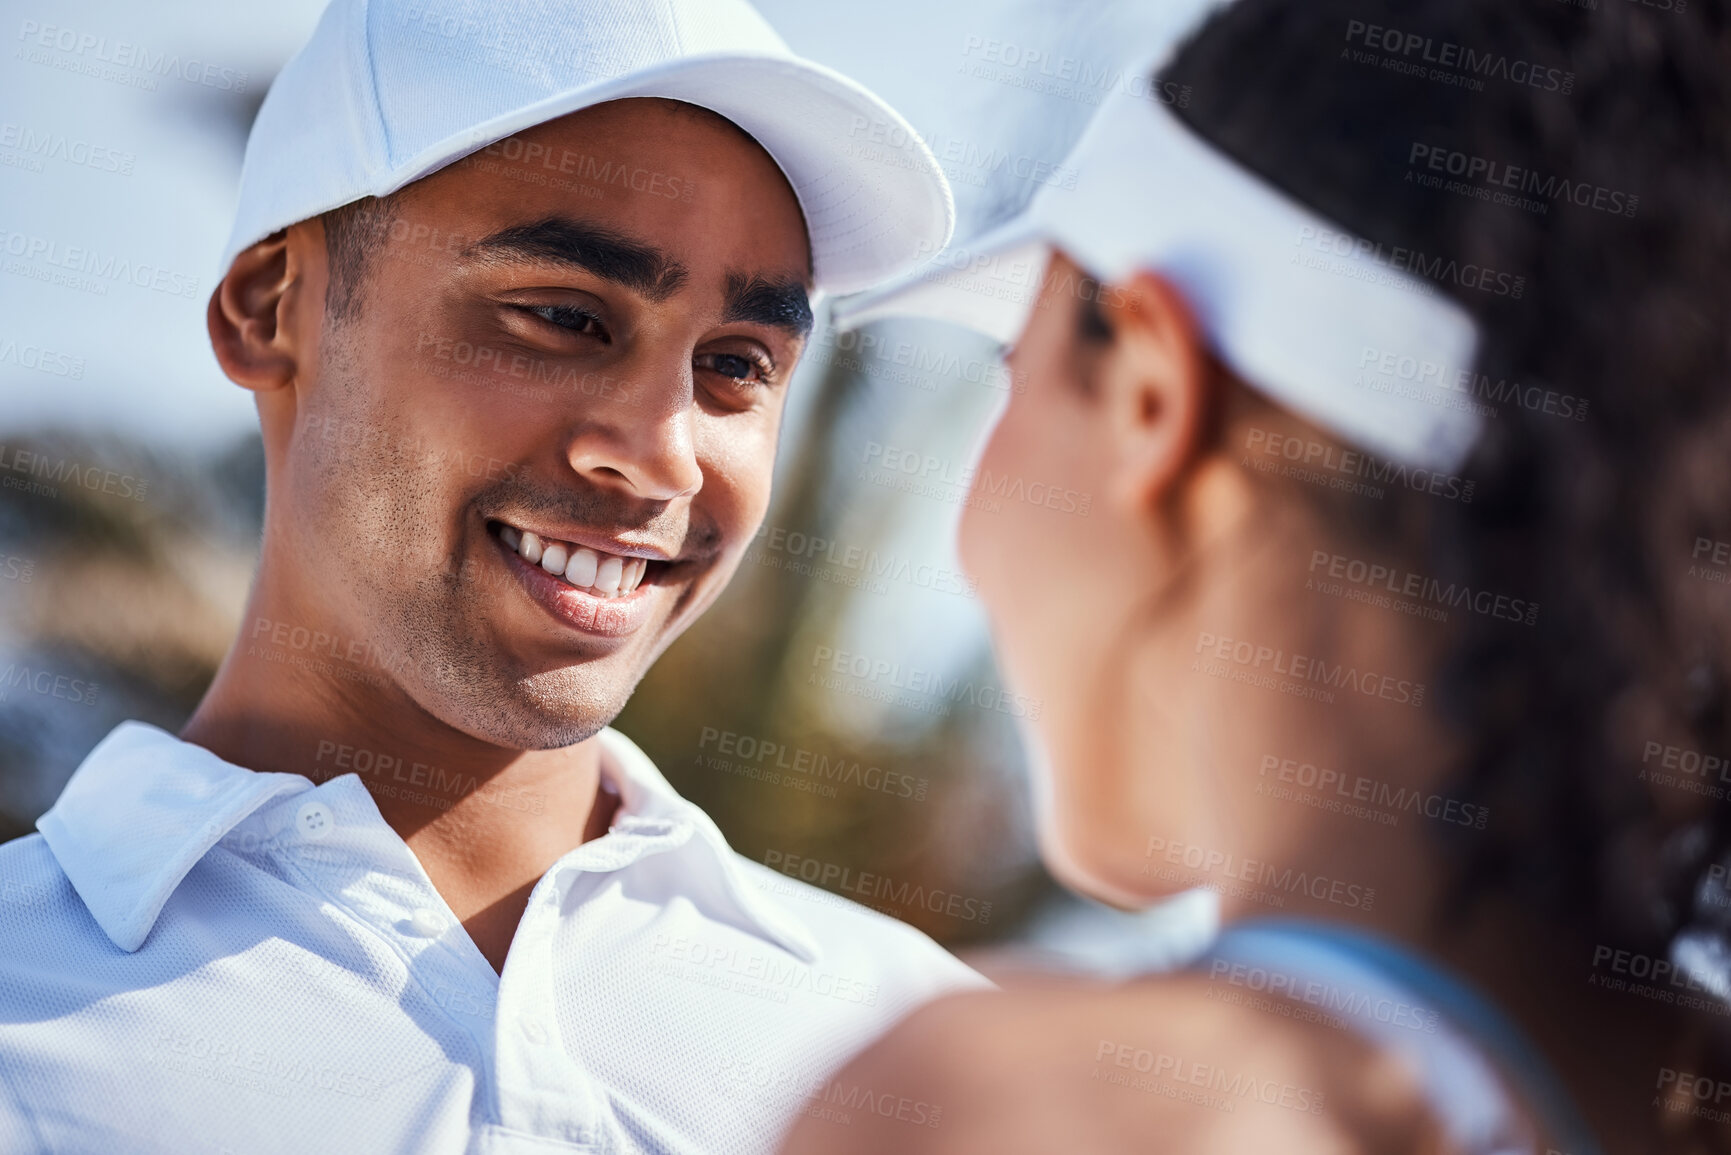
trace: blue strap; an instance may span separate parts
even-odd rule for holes
[[[1602,1155],[1602,1149],[1558,1076],[1516,1025],[1484,996],[1461,979],[1381,936],[1331,923],[1271,918],[1246,920],[1223,928],[1215,950],[1237,940],[1252,948],[1252,953],[1267,955],[1283,940],[1304,939],[1366,966],[1415,993],[1443,1015],[1450,1025],[1467,1037],[1504,1073],[1523,1101],[1537,1111],[1545,1127],[1574,1155]]]

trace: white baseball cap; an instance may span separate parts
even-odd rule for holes
[[[273,82],[248,138],[235,223],[220,265],[224,274],[239,251],[282,228],[370,195],[382,196],[526,128],[608,100],[656,96],[702,106],[731,120],[757,140],[784,172],[806,217],[818,290],[857,291],[909,270],[948,242],[954,221],[953,196],[934,157],[903,118],[870,91],[832,70],[796,56],[753,7],[735,0],[332,0],[308,42]]]
[[[832,303],[832,318],[846,328],[891,315],[924,315],[959,323],[1010,344],[1027,323],[1055,245],[1102,282],[1117,282],[1142,269],[1158,273],[1180,288],[1215,354],[1253,388],[1318,425],[1395,462],[1450,471],[1465,459],[1479,435],[1483,408],[1469,399],[1478,331],[1469,315],[1428,283],[1393,267],[1382,251],[1301,206],[1202,140],[1161,102],[1158,87],[1138,92],[1126,87],[1108,96],[1065,163],[1078,177],[1070,187],[1045,184],[1019,215],[969,245],[948,250],[900,283]]]

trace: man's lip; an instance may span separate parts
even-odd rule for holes
[[[658,588],[657,583],[647,580],[630,594],[612,598],[603,597],[575,587],[545,572],[540,566],[529,563],[494,535],[489,535],[511,571],[532,599],[562,624],[592,636],[622,638],[634,633],[648,621],[652,591]]]
[[[669,550],[652,543],[633,541],[626,537],[612,537],[581,529],[548,526],[544,523],[532,523],[526,519],[521,521],[495,515],[487,518],[488,522],[510,526],[522,532],[532,532],[545,541],[559,541],[605,553],[671,563],[679,560],[677,550]]]

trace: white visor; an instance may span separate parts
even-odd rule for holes
[[[1059,248],[1103,283],[1119,283],[1142,269],[1159,274],[1181,289],[1216,355],[1246,382],[1295,413],[1374,453],[1407,465],[1452,472],[1469,455],[1480,429],[1480,415],[1459,407],[1460,395],[1445,386],[1453,375],[1472,369],[1478,333],[1468,314],[1425,282],[1375,261],[1371,246],[1294,202],[1199,138],[1154,96],[1117,91],[1106,99],[1064,166],[1079,175],[1072,187],[1042,186],[1022,214],[967,246],[951,248],[907,279],[833,303],[835,323],[850,328],[886,316],[923,315],[963,324],[1008,344],[1018,336],[1033,309],[1051,247]],[[1329,239],[1326,259],[1317,257],[1319,239]]]

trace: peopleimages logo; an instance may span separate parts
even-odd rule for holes
[[[9,476],[3,477],[3,486],[54,497],[59,496],[59,485],[77,486],[89,491],[140,501],[145,500],[149,490],[149,480],[100,466],[84,464],[64,458],[52,458],[45,453],[0,444],[0,475],[17,473],[33,480],[28,482]]]
[[[21,21],[18,37],[29,49],[49,50],[63,54],[59,61],[42,53],[33,54],[30,61],[69,69],[115,80],[99,72],[100,65],[146,73],[147,89],[154,89],[154,78],[171,76],[192,84],[238,93],[246,92],[249,79],[245,71],[223,67],[165,51],[153,51],[147,47],[121,40],[111,42],[107,37],[27,19]]]
[[[1311,1114],[1322,1114],[1325,1102],[1323,1092],[1249,1074],[1163,1052],[1158,1053],[1129,1044],[1103,1039],[1097,1043],[1093,1079],[1145,1092],[1161,1090],[1148,1080],[1104,1070],[1109,1064],[1185,1088],[1202,1087],[1220,1094],[1220,1101],[1215,1105],[1226,1111],[1234,1110],[1240,1102],[1253,1102]]]
[[[1658,1094],[1655,1104],[1671,1112],[1688,1114],[1716,1123],[1731,1122],[1731,1111],[1725,1108],[1726,1100],[1731,1099],[1731,1081],[1714,1078],[1710,1075],[1690,1073],[1663,1066],[1658,1072],[1656,1087]]]
[[[537,386],[598,398],[626,402],[630,401],[632,389],[628,383],[611,375],[559,364],[556,360],[532,356],[504,346],[488,346],[421,330],[417,337],[414,351],[423,363],[444,361],[445,365],[428,364],[428,369],[435,375],[459,381],[483,382],[495,377],[504,392],[533,396]]]
[[[843,581],[839,583],[856,588],[863,586],[875,592],[885,592],[884,582],[893,581],[928,590],[973,598],[976,592],[973,580],[964,573],[866,546],[848,544],[837,540],[765,523],[760,527],[752,542],[766,553],[780,555],[788,560],[775,566],[808,576],[819,576],[807,567],[811,564],[827,565],[868,580],[861,582]]]
[[[1330,702],[1334,700],[1330,691],[1338,690],[1415,707],[1423,707],[1426,685],[1342,663],[1331,663],[1322,658],[1200,631],[1194,648],[1193,669],[1216,676]]]
[[[537,167],[547,173],[565,175],[600,185],[611,185],[665,199],[691,201],[695,194],[695,184],[689,179],[561,148],[557,157],[551,146],[513,136],[487,145],[476,154],[497,157],[529,167]]]
[[[14,690],[20,690],[88,706],[96,705],[99,684],[72,676],[14,661],[0,670],[0,703],[9,701]]]
[[[715,1081],[718,1088],[731,1095],[745,1094],[761,1102],[773,1102],[780,1111],[794,1102],[804,1102],[798,1111],[803,1117],[849,1125],[855,1112],[935,1129],[942,1121],[942,1107],[924,1100],[914,1099],[888,1091],[875,1091],[868,1085],[828,1078],[827,1068],[820,1073],[773,1067],[731,1055],[723,1060]]]
[[[1590,973],[1588,984],[1614,990],[1625,990],[1648,982],[1670,996],[1657,1001],[1677,1002],[1676,992],[1712,994],[1712,988],[1692,972],[1679,967],[1668,958],[1653,956],[1600,943],[1595,945],[1591,963],[1593,972],[1608,971],[1615,977],[1608,978],[1598,973]],[[1639,992],[1651,997],[1649,992]]]
[[[1456,608],[1499,620],[1534,625],[1538,616],[1538,603],[1482,589],[1474,590],[1467,582],[1444,582],[1436,578],[1324,550],[1313,550],[1305,589],[1343,597],[1337,585],[1344,582],[1379,598],[1382,594],[1393,595],[1370,604],[1388,603],[1386,607],[1433,620],[1448,621],[1447,609]],[[1349,595],[1347,600],[1368,600]]]
[[[136,158],[133,154],[60,133],[39,130],[7,121],[0,124],[0,149],[30,160],[32,171],[42,171],[41,161],[56,160],[75,166],[127,176],[133,173]],[[0,157],[0,163],[9,163],[4,157]]]
[[[1526,276],[1510,274],[1475,262],[1464,262],[1399,246],[1388,246],[1351,234],[1308,225],[1301,227],[1294,245],[1305,251],[1294,255],[1294,261],[1313,269],[1366,280],[1379,269],[1423,279],[1415,283],[1396,276],[1381,277],[1375,283],[1399,287],[1409,286],[1428,295],[1435,292],[1427,282],[1446,284],[1515,300],[1523,298]],[[1371,262],[1368,272],[1363,262]]]
[[[1496,406],[1510,405],[1566,420],[1585,421],[1589,409],[1590,399],[1535,385],[1527,385],[1505,378],[1493,379],[1489,374],[1419,359],[1401,352],[1366,345],[1361,350],[1359,364],[1362,376],[1354,383],[1371,389],[1403,383],[1412,387],[1410,396],[1421,398],[1434,390],[1442,395],[1456,394],[1475,403],[1487,403],[1488,407],[1477,410],[1486,416],[1497,416]]]
[[[1088,516],[1091,509],[1091,494],[1037,481],[1029,482],[1020,477],[983,470],[977,477],[974,465],[960,465],[939,456],[868,440],[862,455],[863,468],[857,475],[860,480],[927,495],[942,496],[946,490],[970,492],[984,503],[984,508],[996,513],[996,501],[1020,502],[1060,512]],[[911,485],[897,484],[903,481],[916,483]]]
[[[1279,755],[1266,753],[1260,761],[1257,794],[1314,805],[1317,809],[1348,813],[1351,817],[1369,817],[1385,825],[1398,825],[1398,813],[1409,812],[1447,824],[1484,830],[1490,813],[1487,807],[1413,789]],[[1353,812],[1368,807],[1378,808],[1368,813]]]
[[[1222,878],[1259,887],[1266,892],[1279,892],[1283,895],[1304,895],[1316,900],[1367,911],[1373,909],[1376,893],[1373,888],[1300,870],[1279,867],[1265,860],[1243,858],[1233,853],[1151,835],[1147,841],[1143,874],[1162,878],[1177,877],[1171,873],[1154,874],[1153,864],[1158,860],[1182,869],[1194,885],[1211,885],[1214,879]],[[1285,905],[1283,900],[1270,905]]]
[[[542,814],[545,803],[542,796],[518,790],[501,789],[494,782],[418,761],[410,761],[401,756],[321,739],[317,745],[314,761],[316,780],[323,781],[348,773],[354,773],[370,785],[390,781],[456,798],[473,796],[513,810]]]
[[[1252,427],[1245,435],[1246,463],[1260,472],[1272,473],[1280,463],[1286,463],[1287,475],[1345,492],[1360,492],[1380,498],[1384,487],[1406,489],[1470,505],[1477,484],[1471,479],[1377,458],[1371,453],[1346,449],[1307,438]]]
[[[807,678],[807,684],[874,700],[889,702],[930,713],[945,714],[952,705],[969,705],[984,710],[1037,720],[1042,710],[1042,701],[959,676],[820,645],[814,649]]]
[[[784,874],[834,893],[840,893],[886,913],[899,914],[916,908],[984,925],[991,921],[992,903],[941,889],[777,850],[767,850],[762,861],[765,865]]]
[[[417,5],[402,5],[397,14],[398,27],[412,35],[406,42],[418,51],[464,61],[523,76],[544,79],[550,66],[596,78],[616,77],[630,71],[635,62],[619,52],[598,48],[590,36],[552,37],[524,33],[516,25],[513,13],[484,22],[439,7],[427,8]]]
[[[75,379],[83,379],[85,373],[86,363],[85,358],[53,350],[31,343],[21,343],[16,339],[0,335],[0,365],[10,364],[50,375]]]
[[[1351,1018],[1435,1035],[1440,1022],[1440,1012],[1430,1007],[1368,992],[1354,985],[1340,986],[1310,977],[1217,957],[1209,965],[1209,981],[1241,989],[1254,994],[1267,994],[1312,1006],[1335,1018]]]
[[[698,751],[711,749],[728,759],[732,768],[749,767],[752,771],[796,775],[818,781],[852,785],[866,790],[918,801],[925,800],[929,784],[925,778],[915,778],[901,771],[887,770],[840,752],[833,754],[758,738],[754,736],[707,725],[701,728]]]
[[[1644,742],[1641,765],[1635,780],[1721,800],[1731,794],[1731,758],[1650,739]],[[1722,872],[1724,867],[1713,867]]]
[[[56,240],[0,228],[0,254],[48,267],[35,279],[48,279],[48,270],[59,270],[80,282],[69,286],[106,295],[106,282],[127,282],[137,287],[191,299],[199,294],[199,281],[197,277],[82,246],[63,245]],[[31,265],[6,265],[6,272],[31,276]]]
[[[777,949],[748,953],[733,945],[658,932],[650,943],[650,966],[658,973],[787,1004],[791,994],[808,994],[863,1006],[877,1006],[880,985],[834,972],[813,970]]]
[[[1408,182],[1536,212],[1548,212],[1552,203],[1562,202],[1615,215],[1635,217],[1639,202],[1639,196],[1590,183],[1558,176],[1421,141],[1413,141],[1409,151]],[[1443,174],[1461,179],[1444,183],[1441,176],[1430,174]]]
[[[808,344],[808,351],[822,350],[829,364],[875,377],[886,377],[935,393],[939,377],[1018,394],[1026,392],[1027,384],[996,358],[972,357],[965,359],[951,349],[926,345],[868,330],[837,331],[827,327],[813,336]]]
[[[1192,86],[1161,80],[1140,69],[1052,53],[1049,49],[1028,47],[997,39],[968,35],[964,43],[959,73],[1089,105],[1098,105],[1108,93],[1118,92],[1172,106],[1188,108],[1192,95]]]
[[[1061,188],[1074,188],[1080,175],[1075,167],[954,136],[932,126],[918,131],[896,122],[861,115],[854,117],[850,125],[848,155],[870,158],[898,167],[911,168],[921,164],[921,143],[937,160],[951,182],[986,187],[990,179],[1005,173],[1032,184],[1051,184]]]
[[[1360,46],[1364,51],[1342,50],[1348,59],[1447,83],[1474,91],[1483,91],[1488,78],[1564,95],[1573,93],[1575,73],[1491,51],[1482,51],[1450,41],[1357,20],[1347,21],[1345,43]]]

